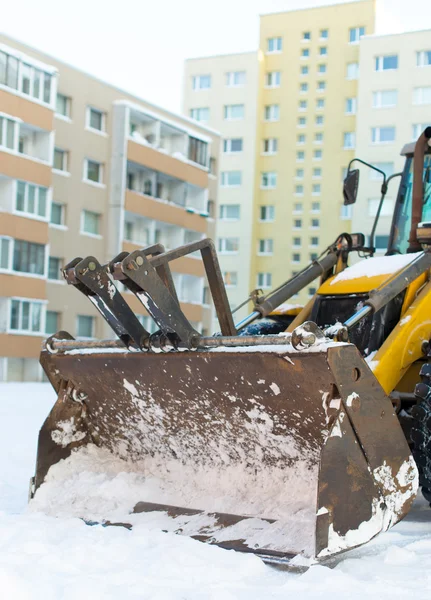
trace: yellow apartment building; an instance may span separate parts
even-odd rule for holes
[[[256,287],[256,282],[271,281],[271,287],[278,285],[318,256],[341,232],[351,230],[351,214],[342,204],[342,178],[349,161],[354,157],[359,68],[359,41],[362,36],[374,33],[375,0],[364,0],[309,9],[262,15],[260,24],[259,69],[257,112],[255,186],[250,289]],[[315,286],[311,286],[296,298],[302,303],[315,293]]]

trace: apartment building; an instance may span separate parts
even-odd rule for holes
[[[355,154],[355,142],[359,65],[359,40],[374,31],[375,9],[374,0],[354,2],[260,16],[259,91],[256,135],[257,139],[252,254],[252,285],[265,280],[276,286],[315,259],[343,231],[350,231],[351,215],[342,204],[342,173]],[[297,296],[298,302],[304,302],[316,292],[316,283]],[[273,215],[269,223],[261,216],[267,214]]]
[[[183,110],[184,114],[221,132],[222,140],[218,169],[219,173],[217,236],[218,252],[230,303],[233,308],[239,306],[250,292],[252,243],[251,236],[253,213],[255,150],[255,139],[258,67],[257,52],[254,52],[190,59],[185,62],[183,98]],[[249,307],[245,307],[234,315],[237,321],[247,313]]]
[[[417,139],[424,129],[431,124],[431,30],[426,30],[393,35],[373,36],[364,37],[360,44],[360,69],[361,75],[358,98],[357,139],[357,156],[381,169],[388,176],[402,170],[404,159],[400,154],[403,145]],[[358,201],[354,206],[352,228],[370,235],[379,201],[382,176],[366,167],[361,167]],[[390,183],[388,193],[383,206],[376,233],[375,244],[379,253],[384,253],[387,249],[393,210],[400,179],[396,178]]]
[[[209,170],[219,152],[219,135],[206,126],[148,103],[6,36],[0,37],[0,380],[33,380],[41,377],[38,360],[42,339],[62,328],[78,338],[108,337],[113,334],[88,300],[62,281],[60,268],[76,256],[94,255],[102,262],[114,258],[120,251],[131,251],[158,241],[170,248],[214,234],[214,218],[217,208],[217,179]],[[171,265],[183,311],[196,328],[209,331],[212,325],[203,265],[195,256],[175,260]],[[154,325],[143,307],[131,293],[124,293],[127,300],[148,330],[154,331]]]

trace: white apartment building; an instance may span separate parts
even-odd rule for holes
[[[400,154],[403,145],[416,139],[431,122],[431,30],[425,30],[400,34],[377,36],[365,36],[360,43],[360,72],[357,116],[356,149],[356,156],[378,167],[388,175],[402,170],[404,159]],[[380,196],[382,176],[362,166],[358,200],[353,209],[352,231],[362,231],[368,235],[371,231]],[[376,243],[379,253],[386,252],[394,205],[399,182],[398,178],[391,182],[381,215],[376,234]]]
[[[251,272],[253,206],[255,159],[255,145],[258,67],[257,52],[244,53],[186,60],[185,67],[182,113],[220,132],[222,137],[221,143],[220,162],[216,169],[219,175],[217,238],[217,248],[231,307],[237,307],[247,296],[249,291]],[[249,306],[235,313],[236,322],[248,312]]]

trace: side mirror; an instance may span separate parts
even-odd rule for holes
[[[348,172],[344,181],[343,186],[343,190],[344,204],[345,206],[354,204],[356,202],[359,183],[359,169],[355,169]]]

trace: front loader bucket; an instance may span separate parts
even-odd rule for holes
[[[417,471],[390,401],[354,346],[329,343],[307,351],[294,351],[291,346],[259,346],[257,342],[247,347],[161,353],[89,349],[51,353],[48,345],[42,352],[41,363],[59,397],[40,432],[34,488],[49,486],[49,469],[63,459],[71,462],[85,447],[109,453],[134,464],[137,472],[144,475],[141,500],[135,504],[130,522],[154,518],[155,512],[163,516],[163,529],[229,548],[255,553],[270,561],[287,561],[297,554],[318,559],[358,546],[403,518],[409,509],[417,491]]]

